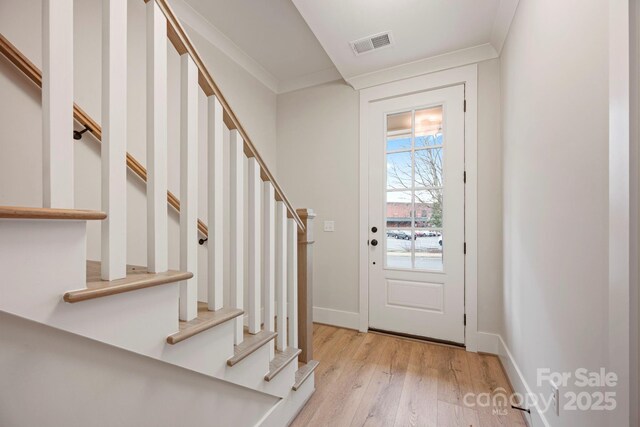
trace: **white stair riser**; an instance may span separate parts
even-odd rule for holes
[[[232,321],[228,321],[202,332],[179,343],[174,345],[163,344],[161,359],[174,364],[211,376],[222,379],[221,371],[227,366],[226,363],[229,358],[233,356],[233,344],[234,324]]]
[[[86,284],[86,221],[24,220],[0,219],[0,269],[5,277],[0,282],[0,309],[23,317],[46,322],[56,310],[56,306],[63,306],[62,296],[67,290],[84,288]]]
[[[291,388],[295,382],[295,374],[298,368],[297,358],[286,365],[275,377],[268,382],[264,381],[263,383],[264,387],[259,389],[270,394],[282,397],[287,396],[292,390]]]
[[[269,354],[267,345],[263,345],[234,366],[230,367],[226,365],[218,371],[219,377],[231,382],[251,388],[260,390],[264,383],[264,376],[269,368]]]

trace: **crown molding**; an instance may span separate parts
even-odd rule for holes
[[[280,82],[278,89],[279,89],[278,94],[281,94],[305,88],[316,86],[333,81],[340,80],[344,78],[334,66],[329,68],[312,73],[296,78]]]
[[[358,90],[369,87],[426,74],[447,69],[454,68],[496,58],[499,56],[497,50],[489,43],[477,46],[459,50],[440,55],[427,58],[369,73],[367,73],[345,78],[346,82],[351,85],[354,89]]]

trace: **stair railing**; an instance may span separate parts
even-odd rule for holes
[[[73,207],[73,175],[67,166],[74,153],[67,140],[73,131],[71,116],[102,144],[102,205],[108,215],[102,234],[102,280],[114,280],[126,275],[126,198],[122,196],[126,183],[126,166],[147,183],[148,267],[151,272],[164,272],[168,267],[167,213],[165,200],[180,213],[180,269],[194,273],[194,278],[180,284],[180,320],[189,321],[198,316],[198,291],[197,268],[198,231],[207,242],[208,254],[207,303],[209,311],[223,308],[223,189],[223,168],[230,167],[231,261],[229,302],[232,308],[244,309],[244,265],[248,262],[248,332],[257,334],[262,328],[277,332],[276,348],[283,351],[289,346],[302,348],[301,361],[311,360],[312,347],[311,298],[312,261],[312,210],[294,210],[210,74],[190,39],[166,0],[146,0],[147,64],[147,169],[126,151],[126,56],[127,0],[103,0],[103,42],[102,127],[73,102],[73,0],[43,0],[43,73],[0,34],[0,52],[41,89],[43,96],[44,207]],[[167,39],[181,56],[181,121],[180,162],[181,202],[167,190]],[[197,218],[197,164],[198,90],[207,95],[208,147],[207,169],[208,199],[207,226]],[[223,165],[223,125],[230,131],[231,164]],[[248,257],[244,257],[244,225],[241,219],[246,210],[249,218]],[[235,322],[235,343],[242,343],[244,323],[241,316]],[[246,161],[249,172],[247,183],[243,172]],[[245,190],[249,201],[245,207]]]

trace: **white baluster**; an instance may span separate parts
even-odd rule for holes
[[[147,170],[147,211],[148,268],[150,272],[156,273],[168,271],[168,236],[167,213],[167,51],[166,18],[155,1],[150,1],[146,4],[147,24]]]
[[[271,332],[275,331],[275,216],[276,212],[275,205],[275,191],[271,182],[267,181],[263,185],[263,268],[264,294],[264,329]],[[269,342],[270,352],[270,357],[274,358],[274,345],[273,340]]]
[[[102,27],[102,130],[101,160],[102,176],[102,209],[108,216],[102,223],[101,251],[102,255],[101,276],[103,280],[114,280],[126,277],[126,252],[127,248],[126,235],[126,156],[127,134],[127,0],[103,0]]]
[[[180,320],[188,321],[197,317],[197,292],[198,226],[197,210],[198,156],[198,70],[194,61],[187,53],[181,56],[181,138],[180,171],[181,175],[180,190],[180,270],[192,272],[194,276],[180,284],[180,301],[179,310]]]
[[[72,139],[73,131],[73,0],[43,0],[42,17],[43,21],[42,44],[43,48],[42,99],[43,129],[43,206],[50,208],[74,208],[74,202],[74,147]]]
[[[244,273],[244,212],[243,208],[244,202],[244,165],[243,140],[237,130],[231,130],[230,135],[230,163],[231,167],[230,174],[230,262],[230,303],[233,308],[243,309]],[[235,345],[243,342],[243,316],[238,316],[235,320]]]
[[[224,189],[223,176],[223,108],[216,96],[209,96],[208,101],[208,169],[207,173],[208,197],[208,239],[207,243],[208,275],[208,308],[215,311],[223,307],[223,242],[223,193]]]
[[[249,333],[255,334],[261,331],[261,279],[262,275],[261,266],[261,255],[262,251],[261,242],[261,209],[262,183],[260,166],[255,158],[250,158],[248,163],[249,197],[248,214],[249,218],[248,235],[248,260],[249,264],[248,268],[249,316]]]
[[[298,271],[297,270],[297,222],[293,219],[287,219],[287,302],[288,324],[288,340],[291,347],[297,348],[298,344],[298,312],[297,307],[298,303],[297,280]]]
[[[276,260],[275,276],[277,313],[276,328],[277,333],[276,346],[279,351],[285,350],[287,346],[287,322],[286,315],[287,293],[286,289],[287,283],[287,212],[286,205],[281,201],[276,202],[276,252],[275,256]]]

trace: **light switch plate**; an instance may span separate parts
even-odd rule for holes
[[[327,232],[334,232],[335,230],[335,222],[333,221],[324,221],[324,231]]]

